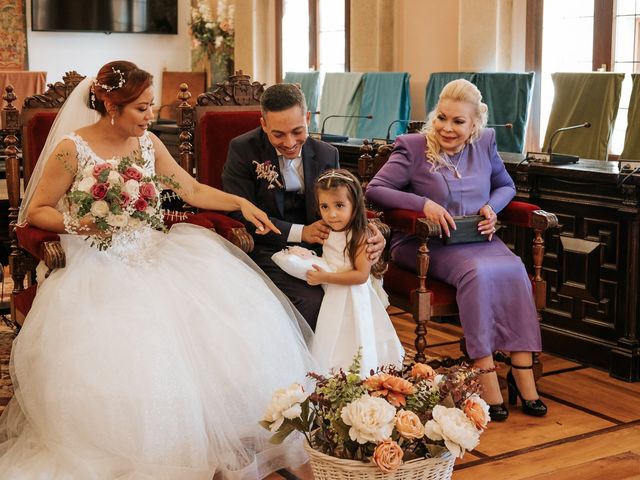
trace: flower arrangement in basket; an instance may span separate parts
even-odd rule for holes
[[[234,4],[228,4],[226,0],[217,0],[217,14],[214,20],[209,5],[209,0],[198,0],[197,5],[192,8],[190,26],[194,50],[196,51],[196,62],[206,54],[207,57],[215,56],[217,62],[221,65],[225,65],[233,59],[234,45]]]
[[[306,392],[299,383],[275,392],[260,424],[274,433],[271,442],[280,443],[294,430],[304,434],[316,478],[371,478],[373,467],[382,476],[405,469],[415,470],[416,465],[428,459],[441,463],[448,476],[426,478],[448,478],[451,474],[455,457],[462,457],[465,451],[475,449],[490,419],[488,406],[479,396],[481,388],[477,377],[481,372],[462,364],[436,371],[428,365],[417,363],[398,370],[391,366],[381,368],[374,374],[364,379],[359,376],[360,358],[359,353],[347,372],[340,370],[327,377],[313,373],[308,374],[315,382],[314,392]],[[317,464],[323,456],[323,462],[330,460],[340,468],[361,469],[368,462],[368,473],[362,476],[339,476],[336,472],[321,474],[327,467]],[[395,478],[415,478],[408,476]]]
[[[178,184],[171,178],[145,172],[145,161],[140,155],[135,155],[110,160],[94,165],[89,165],[78,172],[79,178],[72,189],[66,194],[66,199],[69,203],[69,213],[63,214],[66,232],[81,234],[89,228],[82,223],[84,219],[91,219],[101,234],[88,236],[94,246],[101,250],[111,247],[113,234],[135,230],[146,225],[157,230],[165,230],[160,192],[164,186],[179,188]]]

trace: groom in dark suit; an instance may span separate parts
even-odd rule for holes
[[[271,232],[265,235],[253,235],[255,247],[251,257],[289,298],[310,325],[314,329],[324,292],[321,286],[313,286],[282,271],[270,258],[273,254],[291,244],[300,244],[321,254],[320,247],[329,234],[329,226],[320,220],[315,197],[314,186],[317,176],[326,170],[339,167],[338,151],[335,147],[309,137],[307,129],[310,117],[304,95],[298,86],[291,84],[276,84],[266,89],[261,98],[261,127],[240,136],[231,141],[222,177],[224,191],[246,198],[266,212],[282,234]],[[372,227],[373,235],[369,240],[369,257],[372,262],[377,261],[384,247],[384,240],[377,228]],[[250,233],[254,233],[253,225],[246,223]]]

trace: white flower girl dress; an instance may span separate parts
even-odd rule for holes
[[[281,467],[305,461],[299,441],[274,446],[267,441],[271,434],[258,425],[275,389],[304,379],[307,371],[314,369],[299,322],[305,323],[286,299],[242,252],[214,233],[196,226],[178,223],[166,234],[144,226],[113,239],[113,247],[101,252],[79,235],[61,235],[67,266],[52,273],[40,286],[34,304],[13,346],[11,369],[16,394],[0,420],[0,478],[4,480],[163,480],[211,480],[214,474],[223,479],[257,479]],[[76,188],[86,167],[103,162],[82,138],[74,134],[80,169],[72,188]],[[149,175],[153,173],[154,155],[151,139],[145,134],[140,140]]]
[[[371,370],[375,370],[380,366],[392,364],[400,369],[404,355],[404,350],[379,294],[369,278],[365,283],[357,285],[347,285],[329,284],[323,285],[325,292],[319,314],[312,348],[312,352],[319,365],[320,372],[326,374],[332,369],[343,368],[346,372],[359,348],[362,349],[361,368],[360,372],[363,377],[368,376]],[[353,269],[351,262],[345,250],[348,241],[347,232],[339,232],[331,231],[323,246],[323,258],[335,273]]]

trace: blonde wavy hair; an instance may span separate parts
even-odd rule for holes
[[[469,103],[475,107],[474,114],[474,128],[467,142],[470,143],[478,139],[482,130],[487,125],[488,112],[488,108],[486,104],[482,102],[482,96],[478,88],[470,82],[464,79],[457,79],[446,84],[440,94],[438,102],[434,110],[429,113],[426,124],[422,131],[425,136],[427,144],[425,154],[428,160],[432,165],[432,170],[437,170],[442,167],[446,167],[447,163],[443,156],[440,145],[436,138],[435,126],[435,122],[438,112],[438,107],[441,101],[446,99],[454,101],[461,101]]]

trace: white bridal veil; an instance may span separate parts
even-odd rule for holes
[[[58,113],[50,131],[43,149],[39,157],[26,189],[19,211],[18,223],[25,223],[27,209],[42,175],[46,164],[58,144],[64,136],[71,133],[80,128],[97,122],[100,117],[99,113],[89,107],[89,93],[95,77],[85,77],[76,87],[66,100]]]

